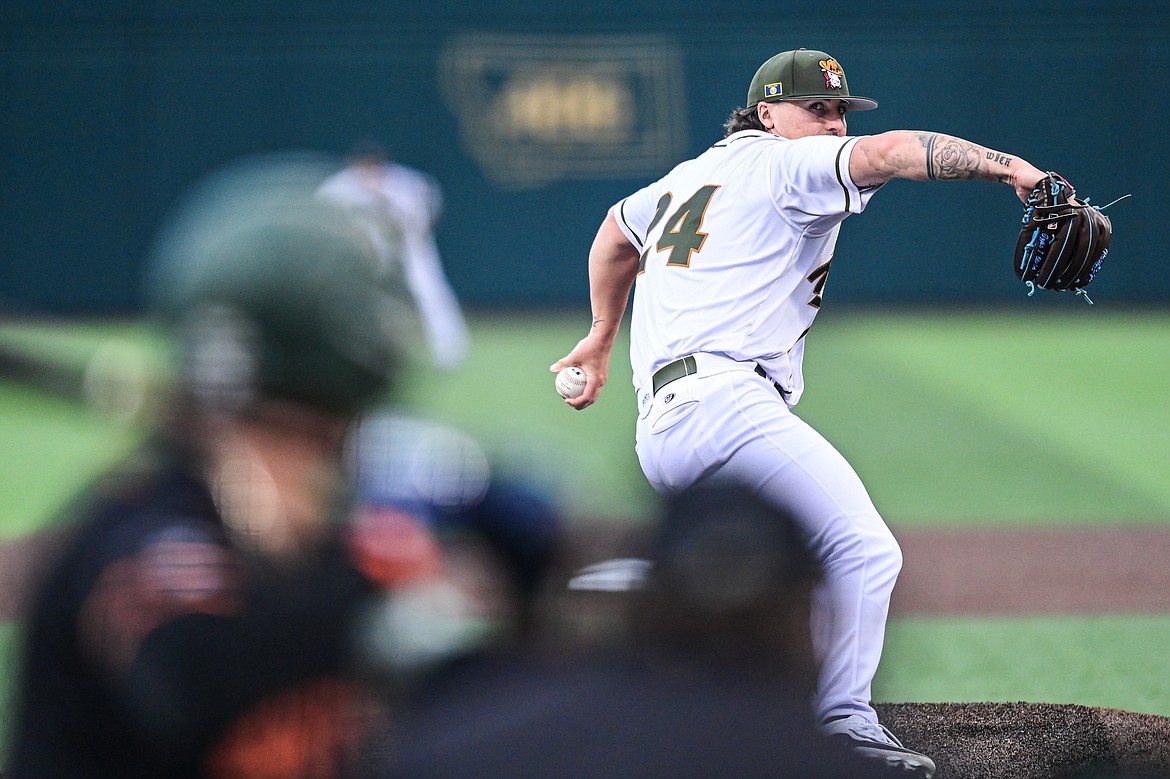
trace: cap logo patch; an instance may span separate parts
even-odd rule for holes
[[[830,58],[828,59],[819,61],[819,65],[824,75],[826,86],[829,89],[840,91],[844,85],[844,73],[842,69],[835,59]]]
[[[763,92],[765,99],[779,97],[783,95],[783,87],[781,82],[764,85]]]

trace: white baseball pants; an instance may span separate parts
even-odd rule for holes
[[[682,490],[700,479],[715,474],[740,480],[794,515],[824,568],[824,578],[813,598],[812,636],[821,666],[815,713],[822,719],[855,713],[877,723],[871,700],[871,686],[882,652],[890,597],[902,563],[901,551],[853,468],[828,441],[791,411],[771,382],[757,374],[753,363],[735,362],[721,355],[698,354],[698,373],[665,384],[653,398],[649,389],[639,389],[640,407],[635,443],[641,467],[656,492]]]

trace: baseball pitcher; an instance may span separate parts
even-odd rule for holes
[[[881,656],[890,598],[902,561],[900,548],[852,467],[827,440],[792,412],[805,387],[802,372],[805,338],[820,308],[842,221],[863,211],[882,185],[895,178],[919,181],[981,181],[1006,183],[1023,203],[1047,174],[1018,157],[937,132],[897,130],[866,137],[847,134],[847,112],[876,108],[875,100],[852,95],[841,63],[825,52],[804,49],[781,52],[764,63],[749,83],[745,108],[735,110],[726,123],[726,136],[703,153],[611,207],[588,254],[593,321],[589,334],[550,369],[578,366],[589,376],[583,393],[564,402],[581,411],[596,402],[607,377],[610,353],[632,289],[631,356],[637,403],[636,450],[645,475],[657,491],[670,494],[710,477],[733,478],[750,485],[796,516],[824,567],[825,577],[814,601],[813,630],[821,666],[816,713],[832,738],[844,740],[860,752],[927,778],[935,772],[932,759],[902,745],[879,721],[871,702],[871,684]]]

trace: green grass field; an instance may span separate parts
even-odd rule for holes
[[[807,391],[797,411],[842,449],[862,476],[892,527],[1150,524],[1170,522],[1170,412],[1163,399],[1170,382],[1170,313],[1109,311],[1104,305],[1011,311],[901,313],[826,310],[809,336],[806,364]],[[473,316],[473,359],[453,377],[421,373],[405,386],[403,400],[427,414],[462,426],[479,437],[503,467],[517,470],[555,492],[571,517],[618,522],[641,521],[655,504],[632,453],[634,401],[624,346],[619,345],[602,401],[584,413],[571,411],[555,394],[548,368],[586,332],[588,313],[565,316]],[[1163,649],[1170,641],[1170,616],[1119,616],[1054,619],[896,619],[891,626],[883,669],[875,683],[875,697],[887,701],[1042,701],[1099,705],[1170,716],[1170,668]],[[131,448],[140,432],[85,408],[0,381],[0,417],[6,445],[0,453],[0,535],[19,535],[40,525],[100,468]],[[130,322],[77,326],[12,323],[0,326],[0,343],[16,344],[79,366],[100,346],[113,341],[143,356],[150,370],[162,370],[161,343]]]
[[[883,664],[874,682],[874,699],[885,702],[1017,702],[1077,704],[1170,716],[1170,663],[1163,648],[1170,642],[1170,615],[1116,615],[1049,618],[899,618],[889,625]]]
[[[797,411],[838,446],[862,475],[880,509],[893,525],[1150,522],[1170,520],[1170,414],[1162,397],[1170,382],[1170,316],[1157,313],[1105,314],[1081,305],[1064,314],[825,312],[810,336],[806,364],[807,391]],[[403,400],[423,412],[471,430],[508,467],[520,469],[556,489],[572,514],[620,520],[644,516],[653,498],[642,479],[633,452],[633,396],[624,345],[616,348],[609,383],[599,403],[583,413],[570,410],[555,394],[547,368],[582,336],[589,318],[578,316],[480,316],[473,319],[474,343],[471,361],[452,377],[421,370],[404,386]],[[0,382],[0,416],[8,433],[1,487],[18,502],[0,508],[0,533],[25,530],[89,474],[88,464],[103,464],[133,442],[133,433],[90,410]],[[129,323],[109,323],[85,327],[0,325],[0,342],[19,345],[79,365],[103,344],[144,355],[150,372],[164,365],[160,342]]]

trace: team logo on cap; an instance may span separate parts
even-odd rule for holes
[[[819,65],[824,75],[827,89],[840,91],[844,85],[844,73],[842,69],[835,59],[830,58],[828,59],[819,61]]]
[[[766,99],[779,97],[783,95],[783,88],[782,83],[776,83],[764,85],[763,91],[765,100]]]

